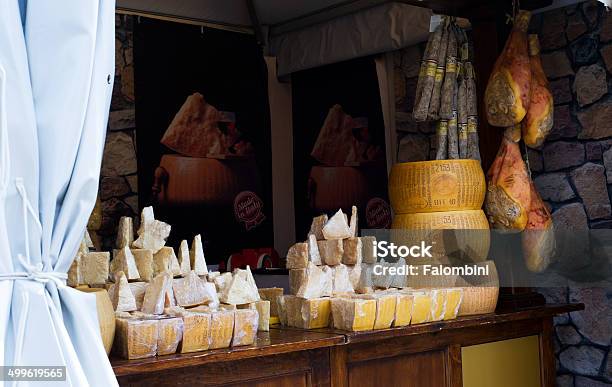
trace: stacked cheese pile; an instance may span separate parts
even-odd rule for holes
[[[132,219],[125,217],[121,219],[114,258],[109,267],[109,253],[89,253],[87,246],[84,242],[69,272],[69,284],[76,286],[86,285],[107,288],[116,313],[116,330],[113,350],[118,356],[128,359],[142,358],[178,352],[182,353],[253,344],[258,330],[268,330],[270,303],[260,299],[257,287],[249,268],[245,270],[238,269],[231,273],[208,272],[200,236],[195,236],[190,252],[185,241],[181,242],[178,259],[172,247],[164,246],[171,226],[154,219],[152,207],[143,209],[142,217],[137,240],[133,239]],[[107,281],[110,275],[112,282]]]
[[[346,215],[340,210],[329,220],[325,214],[314,219],[306,242],[298,243],[291,247],[287,255],[287,268],[289,268],[290,294],[277,297],[278,307],[281,323],[285,325],[307,329],[325,328],[331,324],[334,328],[353,331],[379,329],[456,318],[463,295],[462,289],[411,289],[406,287],[406,276],[388,275],[389,271],[384,271],[382,275],[374,275],[374,265],[385,267],[405,265],[405,261],[401,259],[395,263],[377,262],[374,246],[375,237],[357,237],[357,209],[353,205],[350,226]]]

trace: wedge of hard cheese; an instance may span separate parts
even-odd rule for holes
[[[181,275],[187,275],[191,271],[190,254],[187,240],[182,240],[179,249],[179,253],[178,260],[180,268]]]
[[[110,252],[89,252],[82,255],[80,268],[81,270],[82,283],[90,285],[95,285],[104,284],[109,276],[109,270]]]
[[[230,346],[233,336],[235,312],[231,310],[220,310],[212,313],[211,320],[210,349],[226,348]]]
[[[140,278],[135,259],[131,251],[127,246],[117,251],[111,264],[111,272],[114,273],[120,271],[124,272],[128,280],[135,280]]]
[[[308,264],[309,260],[309,248],[308,243],[297,243],[290,247],[287,253],[286,262],[286,267],[289,269],[295,269],[306,268]]]
[[[155,271],[155,267],[153,259],[153,254],[151,250],[147,249],[132,249],[131,252],[133,255],[141,280],[146,282],[150,282],[157,273]]]
[[[333,272],[330,268],[325,266],[321,268],[315,265],[310,261],[308,267],[304,280],[296,294],[298,297],[308,299],[317,298],[325,296],[331,296],[333,288]]]
[[[157,352],[158,334],[158,320],[150,320],[130,319],[116,318],[115,338],[113,344],[113,352],[123,359],[137,359],[151,357],[155,356]]]
[[[326,298],[304,299],[291,295],[285,295],[281,297],[281,303],[285,308],[285,314],[284,325],[305,329],[314,329],[328,327],[329,325],[331,310],[331,298]]]
[[[258,329],[258,324],[259,316],[256,309],[239,309],[234,312],[235,316],[234,331],[232,341],[232,346],[252,345],[255,341]]]
[[[156,253],[155,253],[153,258],[155,263],[156,270],[164,269],[170,272],[173,276],[177,276],[181,274],[181,268],[173,248],[168,246],[164,246]],[[159,271],[156,271],[155,275],[159,273]]]
[[[259,300],[259,294],[249,266],[247,266],[246,270],[236,269],[233,274],[231,283],[227,287],[221,295],[220,300],[223,303],[236,305],[252,303]]]
[[[376,319],[376,299],[343,298],[331,298],[332,319],[334,328],[350,331],[359,331],[372,330]]]
[[[154,253],[158,252],[165,244],[171,230],[171,226],[168,224],[154,219],[153,211],[152,207],[145,207],[142,212],[141,219],[141,225],[138,231],[138,238],[132,243],[133,247],[143,249],[150,249]]]
[[[277,300],[279,296],[282,296],[284,291],[283,288],[273,287],[275,288],[259,288],[258,291],[261,299],[266,300],[270,302],[270,316],[279,316]]]
[[[146,282],[132,282],[128,284],[133,295],[135,300],[137,309],[139,310],[141,309],[144,298],[145,292],[148,285],[148,283]]]
[[[121,249],[125,247],[130,247],[134,241],[133,218],[124,216],[120,218],[115,246],[117,249]]]
[[[395,317],[392,326],[396,327],[408,326],[411,320],[413,304],[414,296],[411,294],[397,292],[399,293],[395,293],[396,299]]]
[[[424,323],[432,321],[433,297],[431,291],[420,290],[422,291],[412,291],[409,293],[413,295],[413,305],[412,312],[411,325]]]
[[[349,272],[347,266],[342,264],[338,265],[330,268],[333,274],[333,278],[332,295],[339,295],[347,293],[353,293],[354,290],[351,282],[349,276]]]
[[[317,240],[321,240],[325,239],[323,233],[323,228],[327,222],[328,221],[328,217],[325,213],[323,215],[315,217],[312,222],[308,235],[314,235],[316,239]]]
[[[334,239],[332,240],[322,240],[317,242],[320,255],[322,261],[325,265],[334,266],[339,264],[342,262],[342,258],[344,254],[343,241],[339,239]]]
[[[258,331],[269,331],[270,319],[270,312],[271,302],[267,300],[261,300],[256,302],[244,305],[238,306],[238,309],[252,309],[257,311],[259,316],[258,325]]]
[[[321,265],[322,261],[319,250],[317,240],[314,234],[310,234],[308,237],[308,242],[307,240],[308,248],[308,253],[309,261],[310,261],[316,265]]]
[[[195,272],[196,271],[191,271],[186,277],[173,280],[172,284],[173,292],[178,306],[186,307],[195,306],[207,303],[211,301],[209,298],[205,288],[205,284]]]
[[[165,271],[154,278],[146,289],[141,310],[145,313],[154,314],[162,314],[165,306],[171,306],[172,302],[170,298],[172,276]]]
[[[322,230],[323,237],[328,240],[337,239],[343,239],[351,237],[355,234],[350,232],[351,231],[347,223],[346,216],[340,208],[327,222],[324,226]]]
[[[208,271],[201,240],[201,235],[197,234],[194,238],[190,252],[190,260],[191,268],[195,271],[197,275],[207,275]]]
[[[376,301],[376,311],[373,329],[386,329],[392,326],[395,316],[397,299],[394,294],[384,293],[373,293],[375,294],[358,295],[354,295],[353,298],[364,299],[371,299]]]
[[[157,352],[158,355],[164,355],[176,353],[179,345],[183,337],[183,320],[178,317],[162,318],[158,320],[158,329]]]
[[[446,289],[447,293],[446,304],[443,320],[449,320],[454,319],[457,317],[463,298],[464,293],[463,288],[450,288]]]
[[[307,269],[289,269],[289,293],[295,295],[299,290],[305,280],[307,272]]]

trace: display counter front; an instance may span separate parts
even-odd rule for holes
[[[259,332],[255,345],[187,354],[178,354],[138,360],[126,360],[110,359],[121,386],[202,386],[207,385],[292,386],[396,386],[419,387],[463,386],[468,387],[493,386],[500,387],[531,386],[554,387],[555,363],[552,345],[552,316],[584,309],[582,304],[566,305],[551,305],[518,311],[463,317],[455,320],[364,332],[348,332],[330,329],[307,330],[272,326],[269,332]]]

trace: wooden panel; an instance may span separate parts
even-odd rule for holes
[[[552,318],[546,318],[542,320],[543,327],[542,332],[539,337],[540,365],[542,387],[554,387],[556,374],[555,359],[553,344],[553,323]]]
[[[349,387],[372,386],[425,387],[438,387],[446,385],[445,364],[445,355],[444,351],[436,351],[411,355],[407,355],[350,364],[348,368],[349,383]]]
[[[462,348],[463,378],[463,386],[468,387],[488,387],[492,386],[499,387],[540,387],[540,369],[538,336],[531,336],[521,338],[490,343]]]
[[[309,385],[309,379],[307,374],[300,374],[296,375],[288,375],[271,379],[262,380],[256,381],[250,381],[248,386],[255,387],[305,387]],[[232,384],[229,386],[244,386],[244,383],[237,383],[236,384]]]
[[[462,365],[461,346],[457,344],[454,344],[449,346],[446,352],[446,365],[447,369],[446,373],[447,377],[447,386],[452,387],[462,387]]]

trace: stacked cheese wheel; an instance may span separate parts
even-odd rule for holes
[[[480,164],[477,160],[455,159],[394,164],[389,179],[389,196],[395,215],[392,225],[392,239],[395,244],[410,245],[424,241],[432,246],[432,254],[439,263],[479,262],[487,259],[490,242],[489,227],[485,214],[481,209],[485,195],[485,178]]]

